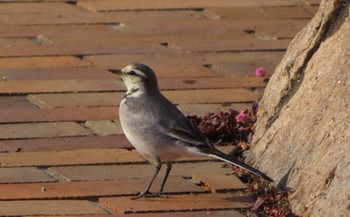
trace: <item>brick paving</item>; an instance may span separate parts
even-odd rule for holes
[[[269,78],[280,60],[293,37],[312,18],[318,7],[320,0],[199,0],[190,1],[174,0],[119,0],[36,0],[0,0],[0,216],[110,216],[151,217],[243,216],[242,211],[247,211],[254,201],[245,191],[246,186],[223,163],[203,158],[181,159],[175,162],[173,171],[165,188],[169,198],[142,199],[134,201],[129,198],[144,188],[153,172],[153,167],[147,164],[136,152],[123,135],[118,118],[118,108],[125,87],[117,77],[107,72],[107,68],[118,68],[133,62],[140,62],[150,65],[156,72],[162,92],[185,113],[202,115],[208,111],[218,111],[232,108],[240,110],[250,107],[252,102],[261,97],[267,80],[255,76],[255,68],[265,67]],[[158,177],[152,190],[156,190],[161,181]],[[219,147],[227,153],[234,147]]]

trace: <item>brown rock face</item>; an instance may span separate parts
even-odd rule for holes
[[[256,155],[256,161],[262,171],[265,171],[278,182],[284,177],[286,181],[285,186],[295,189],[290,197],[293,211],[298,215],[309,216],[350,216],[350,75],[350,23],[349,10],[350,0],[323,0],[318,12],[312,20],[295,38],[290,45],[286,54],[273,75],[266,89],[258,114],[258,121],[252,146],[252,150]]]

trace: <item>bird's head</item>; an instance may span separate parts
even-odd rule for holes
[[[131,95],[132,94],[136,95],[145,94],[152,94],[159,93],[159,90],[156,77],[155,74],[151,68],[143,64],[135,63],[137,64],[132,64],[128,65],[122,69],[109,69],[110,73],[121,75],[122,78],[127,88],[127,94]]]

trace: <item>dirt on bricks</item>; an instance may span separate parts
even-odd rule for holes
[[[157,0],[98,0],[22,1],[0,0],[0,211],[0,216],[86,216],[175,217],[229,216],[242,217],[255,201],[246,192],[246,185],[223,163],[204,158],[189,158],[176,161],[165,189],[168,198],[129,200],[145,187],[153,173],[153,167],[141,158],[124,136],[119,123],[119,104],[124,94],[125,88],[120,78],[107,72],[108,68],[120,68],[134,62],[144,63],[154,69],[158,77],[161,91],[185,113],[201,115],[208,111],[218,111],[232,108],[242,110],[251,106],[252,102],[260,98],[268,80],[295,34],[304,27],[317,11],[320,0],[273,0],[269,1],[253,0],[201,0],[189,1],[171,0],[167,1]],[[156,192],[165,171],[161,171],[152,189]],[[266,78],[255,76],[256,68],[265,68]],[[234,147],[219,147],[229,153]]]

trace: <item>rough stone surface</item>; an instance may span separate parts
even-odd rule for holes
[[[286,54],[273,75],[266,89],[259,110],[255,136],[251,150],[257,155],[256,163],[261,165],[260,169],[266,172],[277,181],[283,179],[279,186],[295,189],[290,196],[292,209],[297,215],[308,216],[349,216],[350,180],[350,154],[348,150],[348,142],[350,138],[350,104],[349,100],[350,92],[350,32],[349,1],[334,0],[330,1],[323,0],[318,12],[312,20],[294,39],[290,45]]]

